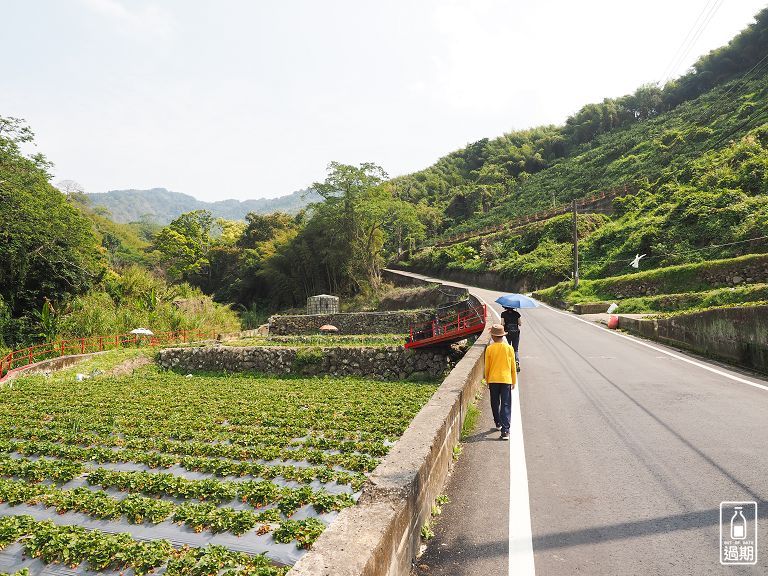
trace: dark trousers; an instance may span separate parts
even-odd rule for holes
[[[489,386],[492,414],[495,422],[497,426],[501,426],[502,432],[508,433],[510,428],[511,410],[511,396],[512,386],[509,384],[500,384],[490,383]]]
[[[519,346],[520,332],[518,329],[517,331],[509,330],[506,337],[508,343],[513,347],[515,354],[515,360],[519,365],[519,357],[518,352]]]

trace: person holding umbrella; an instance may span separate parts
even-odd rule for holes
[[[514,348],[516,363],[516,371],[520,372],[519,353],[520,328],[522,324],[521,315],[517,310],[519,308],[534,308],[539,306],[534,299],[520,294],[508,294],[497,299],[496,302],[500,304],[505,309],[501,316],[507,335],[507,342]]]
[[[486,347],[485,356],[484,376],[489,389],[492,413],[496,428],[501,431],[500,440],[509,440],[509,434],[511,415],[511,394],[517,382],[517,374],[512,368],[515,362],[515,356],[514,351],[510,345],[504,341],[505,332],[502,324],[493,324],[490,332],[493,342]]]
[[[522,323],[521,318],[521,314],[515,309],[510,307],[505,309],[501,316],[506,333],[507,343],[513,347],[515,353],[516,367],[516,371],[520,373],[519,351],[520,328]]]

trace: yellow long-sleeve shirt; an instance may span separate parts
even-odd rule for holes
[[[515,360],[514,349],[503,340],[499,342],[494,342],[488,345],[485,351],[485,377],[486,383],[513,384],[517,384],[517,375],[515,365]]]

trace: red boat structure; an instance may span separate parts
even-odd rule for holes
[[[406,343],[404,348],[422,348],[438,346],[443,346],[463,340],[470,336],[482,333],[485,328],[487,313],[486,305],[472,306],[467,302],[461,302],[444,307],[438,308],[432,320],[422,325],[411,327]]]

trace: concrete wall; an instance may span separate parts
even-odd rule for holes
[[[606,312],[611,303],[612,302],[595,302],[575,304],[573,306],[573,312],[576,314],[587,314],[602,313]]]
[[[768,373],[768,306],[746,306],[744,307],[721,308],[660,319],[635,319],[619,316],[619,327],[642,336],[684,348],[701,354],[731,362],[735,364]]]
[[[97,354],[103,354],[103,352],[96,352],[84,354],[63,356],[35,363],[17,368],[8,372],[0,381],[4,383],[23,375],[39,374],[63,369],[69,367]]]
[[[274,335],[294,335],[318,333],[321,326],[325,324],[330,324],[336,326],[341,334],[407,334],[411,326],[415,324],[422,324],[430,320],[433,312],[429,310],[411,310],[409,311],[347,313],[314,315],[280,315],[272,316],[269,320],[269,334]]]
[[[378,309],[380,311],[414,309],[432,309],[467,298],[469,294],[467,289],[453,286],[445,286],[439,283],[415,278],[384,270],[382,275],[385,280],[403,289],[390,294],[384,297],[379,304]]]
[[[401,347],[360,348],[346,347],[304,348],[278,347],[245,347],[207,346],[199,347],[165,348],[158,352],[157,362],[162,368],[184,371],[217,371],[240,372],[252,371],[269,374],[285,375],[289,374],[351,376],[360,376],[382,380],[424,379],[442,377],[456,364],[457,352],[451,349],[407,350]]]
[[[452,460],[452,448],[457,444],[467,407],[481,386],[484,364],[484,350],[489,338],[486,331],[476,342],[451,372],[430,400],[417,415],[399,441],[371,475],[356,506],[345,509],[323,533],[310,551],[289,571],[289,576],[408,576],[419,546],[421,527],[430,516],[432,502],[442,491]]]
[[[403,266],[402,270],[428,275],[438,275],[447,280],[493,290],[521,293],[526,293],[538,288],[540,286],[534,286],[530,278],[525,277],[519,278],[506,278],[495,272],[472,272],[457,270],[446,269],[442,270],[423,270],[416,268],[404,268]],[[545,279],[540,287],[549,286],[555,284],[559,279],[554,279],[549,280]]]

